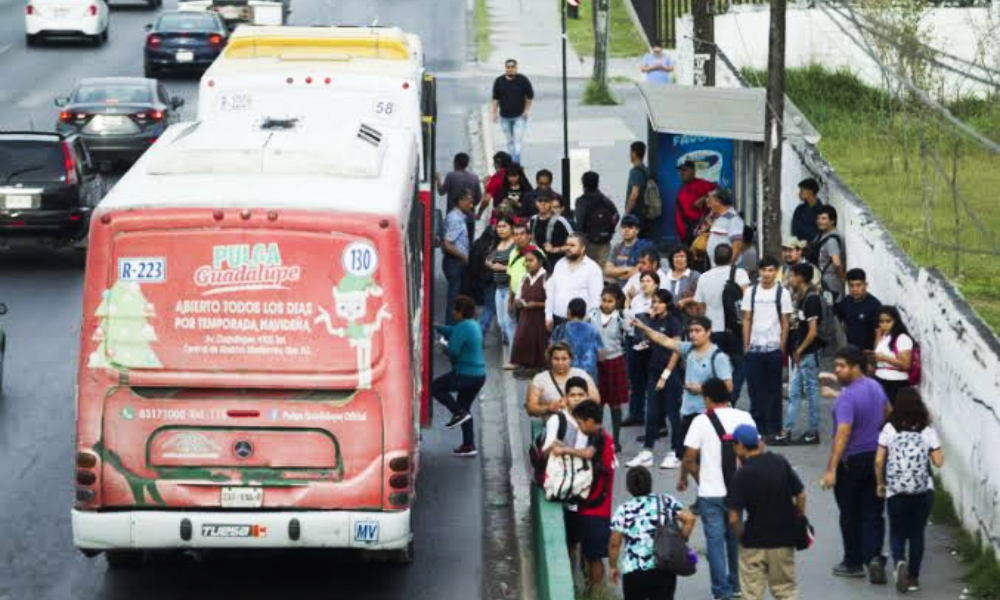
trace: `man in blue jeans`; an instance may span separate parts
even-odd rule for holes
[[[743,314],[744,365],[750,400],[750,412],[768,443],[782,431],[782,383],[783,355],[786,345],[789,328],[789,317],[793,311],[791,294],[777,281],[778,259],[767,255],[758,263],[759,282],[745,290],[741,306]]]
[[[712,597],[716,600],[729,600],[740,594],[738,541],[730,525],[725,501],[728,481],[736,470],[735,451],[732,446],[731,435],[740,424],[756,426],[750,414],[730,406],[730,391],[723,380],[712,377],[700,387],[707,411],[693,419],[684,441],[685,454],[677,487],[678,492],[686,492],[689,474],[698,484],[698,506],[706,538],[706,553],[709,565]]]
[[[505,73],[495,80],[492,92],[492,116],[495,123],[498,119],[507,139],[509,153],[512,157],[514,162],[521,163],[521,142],[526,127],[534,96],[533,88],[528,78],[518,73],[516,60],[508,58],[505,62]]]
[[[466,270],[468,266],[471,243],[468,225],[468,218],[472,211],[474,202],[472,191],[465,190],[458,197],[454,207],[447,214],[445,221],[445,231],[442,243],[443,256],[442,267],[447,283],[446,306],[453,307],[456,299],[461,289]],[[454,313],[450,313],[445,320],[449,324],[455,323]]]
[[[773,439],[772,445],[785,445],[796,443],[815,445],[819,443],[819,350],[826,344],[819,336],[823,307],[820,294],[811,284],[814,268],[806,262],[792,265],[789,279],[789,283],[796,298],[796,309],[798,326],[794,329],[790,346],[790,358],[789,399],[782,433]],[[799,410],[804,400],[808,400],[808,425],[803,437],[793,440],[793,430],[798,422]]]
[[[446,424],[447,429],[462,425],[463,443],[452,451],[453,456],[472,457],[478,455],[475,444],[471,406],[485,382],[486,369],[484,360],[482,331],[475,317],[475,305],[473,299],[459,294],[454,301],[453,306],[455,325],[436,325],[436,331],[444,337],[447,344],[447,352],[452,364],[452,371],[435,378],[431,386],[431,395],[452,413],[452,417]]]

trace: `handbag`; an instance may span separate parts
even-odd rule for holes
[[[808,550],[813,544],[815,540],[815,536],[814,529],[808,519],[803,513],[795,517],[794,527],[795,529],[795,546],[796,550],[801,551]]]
[[[677,576],[686,577],[694,575],[697,570],[697,558],[691,559],[693,553],[682,536],[673,518],[667,519],[663,513],[659,493],[656,497],[657,509],[657,523],[653,541],[654,557],[657,569]]]

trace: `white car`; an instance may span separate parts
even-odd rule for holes
[[[109,33],[109,8],[105,0],[28,0],[25,10],[26,42],[29,46],[35,44],[44,37],[67,36],[83,36],[99,44],[107,41]]]

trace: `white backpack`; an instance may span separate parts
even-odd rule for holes
[[[920,432],[904,431],[897,433],[889,444],[886,470],[887,474],[886,481],[888,491],[893,494],[917,494],[925,492],[931,489],[931,476],[929,455],[930,449],[923,436]]]
[[[594,473],[590,460],[568,455],[556,456],[550,455],[547,462],[544,483],[545,498],[550,501],[574,503],[582,502],[588,499],[594,479]]]

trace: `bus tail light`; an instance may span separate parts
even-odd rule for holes
[[[96,481],[96,474],[92,471],[84,469],[78,469],[76,472],[76,484],[84,486],[92,486]]]
[[[84,469],[93,469],[97,464],[97,457],[95,454],[88,452],[78,452],[76,458],[76,467]]]
[[[34,6],[30,4],[28,4],[25,9],[26,16],[27,15],[34,15],[36,11],[35,10]]]
[[[88,13],[86,13],[90,16],[97,16],[98,12],[98,9],[96,5],[90,5],[88,8]]]
[[[410,460],[409,456],[400,456],[391,459],[389,463],[389,470],[396,472],[406,472],[410,470]]]
[[[404,507],[409,504],[410,496],[407,492],[394,492],[389,495],[389,502],[392,506],[397,507]]]
[[[410,478],[408,474],[393,474],[389,479],[389,484],[391,488],[396,489],[405,489],[409,487],[410,482]]]

